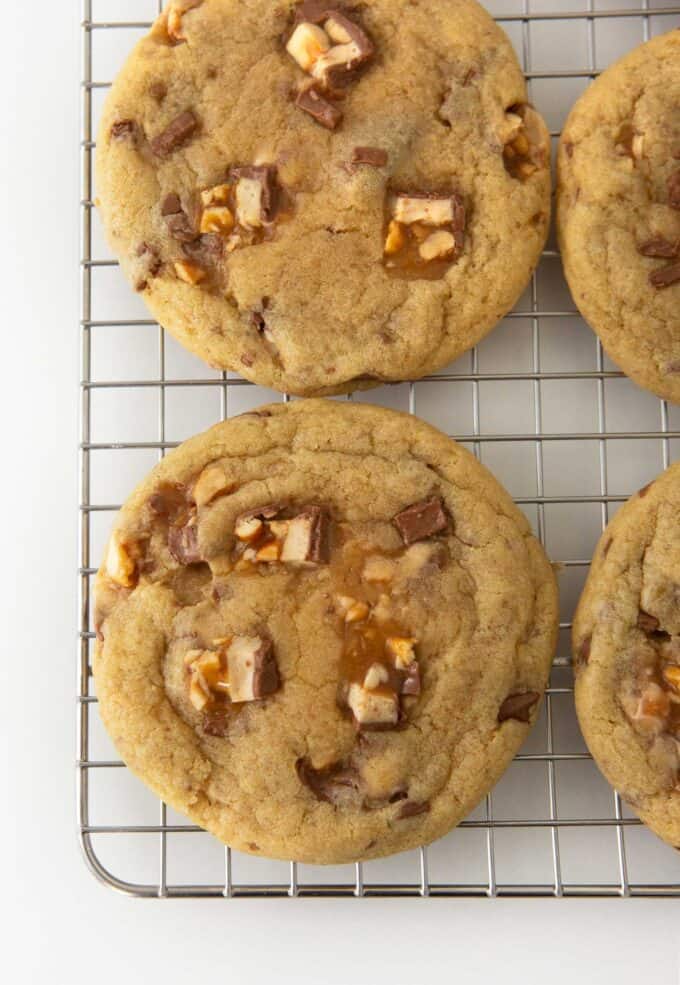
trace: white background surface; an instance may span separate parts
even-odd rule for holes
[[[137,902],[120,897],[94,883],[77,854],[73,801],[74,717],[75,537],[77,398],[77,129],[79,61],[76,4],[37,2],[8,6],[3,16],[1,193],[4,369],[0,391],[3,427],[1,603],[0,736],[3,753],[2,809],[0,813],[1,876],[0,966],[6,982],[87,983],[211,981],[324,983],[539,982],[668,983],[678,981],[678,901],[412,901]]]

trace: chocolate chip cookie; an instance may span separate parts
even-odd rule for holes
[[[586,741],[602,772],[653,831],[674,846],[680,846],[680,486],[680,463],[674,465],[653,483],[631,498],[609,525],[599,545],[574,623],[574,641],[577,712]]]
[[[174,0],[133,52],[107,98],[98,137],[97,180],[101,216],[123,270],[161,324],[215,368],[235,370],[259,384],[301,395],[341,392],[424,375],[443,367],[480,340],[510,309],[526,285],[544,244],[550,211],[549,139],[543,121],[528,103],[525,82],[508,39],[474,0],[369,0],[360,4],[281,0]]]
[[[601,339],[609,356],[638,384],[673,402],[680,403],[680,29],[640,46],[601,75],[576,104],[565,127],[558,155],[558,230],[566,274],[577,306]]]
[[[554,648],[558,615],[554,573],[526,520],[491,475],[465,449],[413,417],[365,405],[310,400],[272,406],[216,426],[170,453],[132,495],[117,519],[96,584],[96,685],[102,718],[126,763],[164,800],[227,843],[243,851],[313,863],[337,863],[377,857],[432,841],[464,818],[502,773],[536,719]]]

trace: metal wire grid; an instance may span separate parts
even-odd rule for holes
[[[577,738],[571,699],[573,691],[568,644],[569,617],[561,623],[562,643],[545,704],[544,719],[515,761],[541,794],[535,803],[516,780],[508,777],[450,837],[409,857],[392,870],[377,870],[374,862],[345,868],[336,881],[294,863],[262,870],[257,862],[225,848],[214,876],[198,869],[193,850],[183,855],[185,878],[172,880],[174,854],[191,834],[210,841],[211,852],[218,843],[198,828],[173,817],[169,808],[156,802],[156,818],[139,823],[92,823],[94,777],[101,778],[111,806],[114,775],[128,774],[120,760],[91,755],[98,715],[91,672],[91,583],[97,559],[93,549],[93,524],[101,518],[108,524],[119,505],[93,499],[93,455],[148,451],[160,458],[179,442],[167,439],[168,399],[175,392],[218,393],[221,420],[242,409],[242,396],[260,390],[227,373],[207,378],[167,374],[167,339],[163,329],[147,319],[94,318],[94,277],[117,262],[93,253],[93,157],[97,92],[111,85],[98,77],[93,39],[101,33],[149,28],[148,20],[96,20],[95,0],[83,0],[82,161],[81,464],[77,763],[79,828],[85,857],[93,872],[105,883],[131,895],[151,897],[375,896],[680,896],[680,867],[671,850],[660,846],[607,788],[605,802],[589,755]],[[590,542],[607,524],[612,509],[626,499],[635,486],[611,494],[609,480],[611,447],[624,445],[623,459],[649,458],[650,449],[660,450],[658,469],[667,467],[680,444],[680,414],[675,420],[666,402],[655,402],[658,424],[609,430],[607,386],[622,380],[627,402],[635,391],[607,361],[599,344],[593,341],[594,367],[545,371],[542,365],[542,344],[551,324],[571,326],[579,317],[572,307],[544,303],[541,276],[547,265],[556,265],[560,254],[549,247],[524,299],[509,317],[528,330],[529,369],[482,372],[481,346],[449,371],[407,386],[403,406],[414,413],[428,383],[441,387],[439,409],[458,404],[453,388],[462,388],[472,398],[468,429],[454,435],[483,460],[496,448],[532,450],[535,495],[516,495],[516,502],[530,514],[540,539],[550,549],[547,510],[595,508],[599,518]],[[566,80],[581,80],[584,85],[598,74],[597,25],[640,24],[640,40],[680,25],[680,5],[653,6],[648,0],[627,0],[635,6],[601,10],[595,0],[573,0],[557,10],[531,8],[552,5],[545,0],[496,0],[497,19],[511,34],[521,54],[530,89],[543,80],[554,85]],[[159,376],[139,379],[98,379],[93,376],[93,354],[99,330],[155,330]],[[95,395],[105,393],[114,398],[114,419],[125,392],[149,390],[157,395],[157,438],[143,441],[93,441]],[[535,69],[533,25],[585,25],[585,64],[577,68]],[[596,428],[562,430],[570,415],[565,408],[562,423],[546,432],[546,386],[587,383],[596,390]],[[583,487],[595,491],[546,493],[546,456],[551,448],[565,448],[575,441],[581,449],[596,447],[595,487],[583,466]],[[512,432],[489,427],[482,409],[503,398],[503,385],[528,387],[531,425]],[[587,871],[606,843],[588,841],[588,834],[606,835],[608,852],[614,839],[613,873],[602,879]],[[144,844],[123,852],[125,875],[106,859],[105,844],[139,836]],[[570,593],[574,597],[588,570],[590,550],[581,556],[563,560],[565,576],[578,575]],[[585,766],[592,772],[563,794],[557,771],[574,766]],[[547,876],[535,877],[532,861],[539,838],[548,835]],[[603,809],[583,816],[570,805],[575,795],[580,805],[591,799]],[[463,860],[467,872],[451,877],[447,859]],[[514,808],[509,817],[499,802],[504,784]],[[498,855],[519,859],[519,868],[503,870]],[[579,868],[579,879],[568,878],[576,855],[587,864]],[[573,743],[570,751],[560,751],[565,724]],[[381,390],[361,397],[381,401]],[[106,475],[115,472],[114,458],[109,458]]]

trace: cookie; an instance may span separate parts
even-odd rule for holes
[[[558,609],[553,571],[525,518],[490,474],[465,449],[413,417],[367,405],[313,401],[275,405],[223,423],[170,453],[133,494],[118,516],[97,581],[95,678],[101,716],[123,759],[162,799],[225,842],[245,852],[322,864],[374,858],[433,841],[466,816],[501,775],[537,717],[556,640]]]
[[[558,154],[558,231],[565,271],[576,305],[600,338],[609,357],[639,385],[674,403],[680,403],[680,30],[675,30],[640,46],[602,74],[576,103],[564,130]]]
[[[674,846],[680,846],[680,789],[678,785],[680,726],[680,463],[675,464],[653,483],[628,500],[609,525],[599,545],[575,619],[574,640],[577,713],[590,752],[608,780],[654,832]]]
[[[480,340],[511,308],[529,280],[544,245],[550,210],[549,138],[542,120],[528,104],[525,82],[507,37],[474,0],[371,0],[356,6],[286,0],[175,0],[134,50],[106,100],[97,143],[97,180],[100,211],[112,248],[135,289],[140,291],[155,318],[196,354],[216,368],[234,370],[256,383],[299,395],[322,395],[428,375],[452,361]]]

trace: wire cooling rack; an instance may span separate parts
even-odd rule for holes
[[[82,399],[78,678],[78,808],[81,839],[88,865],[103,882],[132,895],[155,897],[371,896],[680,896],[680,857],[643,828],[599,774],[585,748],[575,720],[569,637],[572,616],[598,536],[621,502],[680,455],[680,411],[637,389],[609,363],[596,339],[575,310],[562,275],[559,255],[551,242],[520,304],[479,347],[439,374],[423,380],[374,390],[360,399],[416,413],[466,444],[503,482],[526,513],[552,559],[561,564],[562,617],[559,647],[541,719],[499,785],[458,829],[430,847],[381,861],[329,868],[257,860],[228,849],[157,800],[121,764],[101,725],[91,672],[92,628],[91,584],[114,513],[131,489],[167,450],[191,434],[266,401],[286,399],[229,374],[216,373],[184,351],[157,325],[125,284],[103,238],[93,206],[93,154],[97,117],[111,80],[132,45],[158,13],[157,0],[83,0],[82,151]],[[649,37],[680,26],[680,4],[660,0],[496,0],[486,4],[510,36],[524,65],[533,101],[548,120],[554,143],[572,103],[595,76],[612,61]]]

